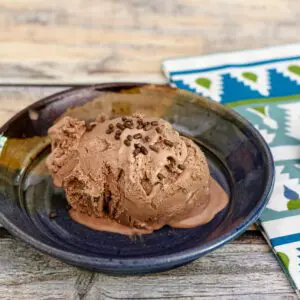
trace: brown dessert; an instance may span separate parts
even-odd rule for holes
[[[47,160],[47,165],[52,175],[54,184],[65,189],[67,199],[72,208],[69,213],[74,220],[93,229],[116,232],[126,234],[149,233],[166,225],[181,228],[188,228],[209,222],[215,215],[227,205],[228,197],[221,187],[210,176],[206,158],[197,145],[191,140],[182,136],[172,128],[171,124],[161,119],[143,117],[138,115],[93,122],[93,126],[88,126],[85,122],[69,117],[65,117],[48,130],[52,143],[52,151]]]

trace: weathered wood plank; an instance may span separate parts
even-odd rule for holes
[[[77,268],[71,267],[47,256],[42,254],[21,242],[10,237],[0,238],[0,247],[1,251],[0,260],[0,299],[73,299],[75,282],[81,271]]]
[[[103,299],[127,297],[131,299],[172,298],[171,299],[191,297],[207,299],[275,299],[281,299],[283,296],[292,299],[296,298],[290,286],[275,260],[269,249],[264,243],[248,244],[240,244],[238,240],[237,242],[224,247],[211,254],[206,256],[191,264],[178,269],[156,275],[122,278],[122,282],[119,277],[109,277],[97,274],[95,278],[95,282],[88,295],[87,299],[96,299],[100,294]]]
[[[236,0],[228,2],[227,0],[203,1],[190,0],[162,1],[158,0],[118,1],[73,0],[71,6],[69,0],[39,1],[35,0],[17,1],[1,1],[0,6],[0,46],[0,82],[23,83],[27,82],[46,83],[78,82],[83,83],[102,82],[105,78],[102,73],[106,73],[114,79],[121,73],[143,74],[145,80],[160,80],[159,74],[161,61],[165,58],[260,47],[294,42],[299,41],[297,29],[300,25],[298,0],[280,0],[250,1]]]
[[[55,259],[40,253],[24,243],[10,237],[0,238],[0,247],[1,251],[0,260],[0,299],[92,299],[149,299],[153,298],[170,299],[214,299],[271,299],[296,299],[295,295],[269,248],[258,233],[247,233],[236,241],[186,266],[166,272],[155,274],[139,276],[111,276],[98,273],[97,274],[67,265]]]

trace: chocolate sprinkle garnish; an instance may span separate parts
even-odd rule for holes
[[[136,128],[138,129],[142,129],[143,128],[143,124],[138,124]]]
[[[158,172],[157,176],[159,180],[162,180],[164,178],[163,174],[159,173]]]
[[[127,120],[124,124],[125,127],[128,128],[133,128],[133,124],[131,120]]]
[[[141,139],[142,138],[142,134],[140,133],[138,133],[132,136],[134,137],[132,138],[137,139]]]
[[[120,139],[120,135],[116,134],[115,135],[115,139],[118,140]]]
[[[147,155],[148,154],[148,150],[143,146],[141,146],[140,150],[142,154]]]
[[[130,146],[131,144],[132,143],[128,140],[125,140],[124,143],[126,146]]]
[[[144,131],[148,131],[153,127],[149,124],[143,126],[145,127],[144,128],[143,127]]]
[[[57,217],[57,213],[55,212],[50,212],[49,214],[49,218],[52,219],[56,218]]]
[[[170,147],[173,147],[174,144],[172,144],[174,143],[166,139],[164,139],[164,144]]]
[[[108,129],[106,130],[106,134],[111,134],[113,131],[114,130]]]
[[[151,124],[153,126],[158,126],[158,121],[152,121]]]
[[[121,130],[116,130],[116,134],[115,132],[116,135],[121,135],[122,131],[121,133]]]
[[[113,130],[114,129],[114,125],[113,124],[109,124],[108,127],[109,129]]]
[[[169,164],[174,165],[175,165],[176,161],[175,160],[172,156],[168,156],[167,159],[169,163]]]
[[[161,128],[157,127],[155,129],[157,133],[161,134],[162,132]]]
[[[158,153],[159,151],[159,150],[156,146],[150,145],[149,144],[149,149],[150,149],[155,152]]]
[[[185,168],[186,167],[182,164],[179,164],[178,167],[180,170],[184,170]]]
[[[172,169],[170,165],[165,165],[165,168],[170,172],[172,172]]]
[[[118,128],[121,130],[124,130],[125,128],[123,124],[117,123],[116,126]]]
[[[123,116],[122,118],[122,122],[123,120],[125,122],[127,119],[127,117]]]
[[[133,151],[133,155],[136,156],[140,153],[140,149],[138,148],[137,148]]]
[[[134,146],[136,149],[140,149],[142,147],[141,144],[135,143]]]
[[[132,141],[133,138],[132,135],[128,135],[127,138],[127,140]]]
[[[149,136],[145,136],[145,140],[146,142],[150,142],[150,137]]]

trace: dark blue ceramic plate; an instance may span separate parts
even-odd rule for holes
[[[133,274],[166,270],[190,262],[219,247],[236,237],[258,218],[268,199],[272,189],[274,174],[272,157],[266,144],[257,131],[244,119],[232,111],[216,103],[190,93],[164,86],[147,86],[131,84],[106,84],[70,90],[46,98],[23,110],[2,127],[0,141],[0,222],[14,235],[40,250],[71,264],[99,271],[114,273]],[[117,115],[130,114],[136,111],[141,111],[148,115],[159,116],[168,120],[183,134],[190,137],[203,148],[207,156],[212,175],[224,188],[230,196],[230,204],[208,224],[191,229],[174,229],[166,227],[149,235],[135,238],[110,233],[94,231],[72,221],[67,212],[67,205],[63,192],[53,187],[51,179],[43,163],[49,151],[49,142],[46,136],[48,127],[59,117],[66,114],[85,119],[92,119],[101,112]],[[48,218],[50,212],[55,212],[58,216],[53,219]]]

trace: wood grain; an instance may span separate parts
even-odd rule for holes
[[[141,299],[199,299],[244,299],[296,299],[295,295],[269,248],[258,233],[247,233],[236,241],[186,266],[166,272],[155,274],[139,276],[111,276],[98,273],[94,273],[69,266],[55,259],[40,253],[23,243],[8,236],[0,238],[0,247],[1,251],[0,260],[1,271],[0,276],[0,299],[20,299],[24,300],[47,299]]]
[[[38,252],[23,243],[16,240],[10,237],[5,238],[0,238],[0,247],[1,251],[0,260],[1,271],[0,278],[0,299],[43,299],[44,296],[47,299],[72,299],[74,292],[73,288],[77,278],[81,272],[79,269],[71,267]]]
[[[36,0],[16,0],[12,1],[0,1],[0,58],[0,83],[89,83],[102,82],[110,77],[119,80],[120,74],[126,74],[129,80],[135,80],[131,74],[138,74],[142,80],[156,82],[162,80],[160,69],[161,62],[164,58],[171,57],[195,55],[252,48],[296,42],[300,40],[298,35],[300,6],[298,0],[267,0],[263,1],[223,0],[206,1],[202,0],[151,0],[130,0],[126,1],[114,0],[73,0],[71,6],[69,0],[40,1]]]

